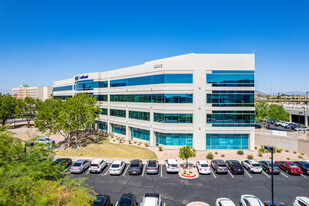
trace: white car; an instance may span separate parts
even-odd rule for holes
[[[157,193],[146,193],[143,198],[143,200],[141,206],[162,206],[162,204],[161,195]]]
[[[290,122],[285,122],[281,123],[282,128],[283,127],[286,127],[289,123]]]
[[[109,172],[110,175],[118,175],[122,174],[123,171],[126,166],[125,162],[123,161],[114,161],[110,167]]]
[[[308,197],[298,196],[300,197],[296,197],[296,198],[293,202],[292,206],[309,206],[309,199]]]
[[[53,144],[56,142],[54,140],[44,137],[39,137],[41,138],[37,138],[34,142],[34,143],[45,144]]]
[[[249,172],[254,173],[262,173],[262,169],[263,170],[261,165],[255,160],[251,160],[245,159],[246,160],[242,160],[242,164]]]
[[[260,199],[253,195],[245,194],[247,195],[242,195],[240,199],[240,205],[243,206],[260,206],[264,205],[261,201]]]
[[[237,206],[232,202],[234,201],[232,201],[228,198],[219,198],[216,200],[216,204],[214,205],[219,206]]]
[[[102,159],[96,159],[92,162],[91,163],[89,168],[89,172],[92,173],[92,172],[95,173],[101,173],[107,165],[107,162]]]
[[[208,163],[208,161],[201,160],[203,161],[197,161],[196,164],[197,169],[200,174],[210,174],[211,172],[210,167]]]
[[[177,161],[174,159],[167,159],[169,160],[165,160],[165,164],[166,170],[169,174],[169,172],[172,173],[178,173],[179,171],[178,164],[177,166]]]

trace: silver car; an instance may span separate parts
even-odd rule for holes
[[[54,140],[44,137],[39,137],[41,138],[37,138],[34,142],[34,143],[45,144],[53,144],[56,142]]]
[[[82,173],[89,168],[91,162],[89,161],[91,160],[78,160],[71,166],[70,171],[72,173]]]
[[[156,160],[150,160],[147,162],[146,169],[146,173],[149,174],[158,174],[159,170],[158,161]]]

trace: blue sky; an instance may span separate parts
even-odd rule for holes
[[[94,1],[63,0],[27,1],[0,0],[0,92],[10,92],[11,87],[17,87],[21,83],[27,83],[34,86],[51,86],[53,81],[70,78],[79,73],[103,71],[141,64],[147,61],[189,53],[250,53],[257,49],[256,60],[256,89],[265,92],[296,91],[309,91],[309,0],[271,0],[245,0],[195,1],[163,0],[123,1],[119,0],[111,1]]]

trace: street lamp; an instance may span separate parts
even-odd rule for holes
[[[273,176],[274,178],[273,173],[273,163],[274,165],[273,160],[273,147],[271,146],[264,146],[265,149],[269,151],[271,151],[271,197],[272,195],[271,200],[271,205],[274,206],[274,189]]]

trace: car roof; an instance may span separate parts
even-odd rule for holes
[[[83,163],[83,162],[87,161],[87,160],[77,160],[75,163]],[[88,160],[89,161],[89,160]]]
[[[221,159],[215,159],[217,160],[213,160],[216,161],[218,163],[223,163],[225,162]]]
[[[234,201],[232,201],[228,198],[218,198],[217,200],[224,206],[234,206],[236,205],[232,202]]]
[[[91,163],[96,164],[100,163],[103,159],[96,159]]]
[[[282,161],[288,164],[296,164],[294,162],[290,161]]]
[[[237,160],[225,160],[233,163],[241,163]]]
[[[294,161],[296,162],[304,164],[308,164],[308,162],[306,161]]]
[[[307,204],[309,204],[309,198],[307,197],[302,196],[299,196],[295,198],[299,200],[300,200],[306,203]]]
[[[204,160],[202,160],[198,162],[200,162],[200,164],[208,164],[208,161]]]
[[[177,164],[177,161],[174,159],[169,159],[166,161],[170,164]]]
[[[114,160],[112,164],[121,164],[122,161],[118,160],[115,161]]]
[[[255,160],[249,160],[250,163],[259,163]]]
[[[142,160],[136,159],[130,161],[132,162],[130,163],[135,162],[140,162]]]
[[[245,195],[244,198],[245,198],[249,201],[250,205],[261,205],[260,202],[260,200],[256,197],[252,195]]]

